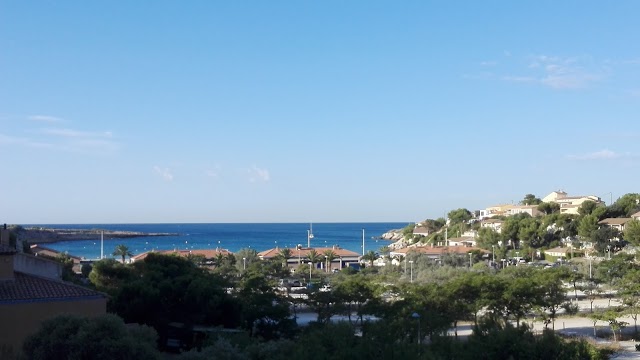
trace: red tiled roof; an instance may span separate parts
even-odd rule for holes
[[[607,218],[601,221],[597,223],[599,224],[604,225],[623,225],[629,221],[633,219],[630,218]]]
[[[480,248],[473,247],[459,246],[437,247],[424,246],[422,247],[416,247],[404,248],[392,251],[392,252],[397,253],[406,254],[412,251],[425,254],[432,255],[439,255],[447,253],[451,253],[464,254],[474,251],[478,251],[488,253],[488,251]]]
[[[348,250],[337,247],[323,247],[321,248],[302,248],[298,250],[294,248],[290,249],[292,257],[301,257],[303,258],[307,256],[311,250],[315,250],[321,257],[324,252],[330,250],[334,252],[338,257],[359,257],[361,254]],[[281,249],[279,248],[273,248],[258,253],[258,256],[263,259],[270,259],[278,256]]]
[[[41,254],[54,257],[60,254],[62,254],[61,252],[38,244],[35,244],[30,246],[31,252],[35,254]],[[82,258],[74,255],[67,254],[71,259],[79,261],[83,259]]]
[[[105,297],[104,294],[93,290],[69,283],[39,277],[26,274],[19,272],[14,272],[14,280],[10,280],[0,281],[0,303],[5,303],[27,301],[50,300],[65,300],[77,298],[86,298]]]
[[[220,254],[225,255],[232,254],[231,252],[225,249],[198,249],[194,250],[157,250],[145,252],[132,257],[132,260],[135,261],[142,260],[147,257],[148,254],[153,253],[167,255],[176,255],[186,257],[190,255],[195,256],[203,256],[207,259],[211,259],[216,257]]]

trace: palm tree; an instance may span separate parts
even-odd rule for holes
[[[330,264],[331,264],[333,260],[334,260],[339,257],[338,256],[332,249],[328,249],[323,252],[323,256],[324,255],[327,267],[327,271],[329,271],[331,267]]]
[[[368,251],[365,255],[362,256],[362,260],[368,261],[370,264],[370,266],[373,266],[373,262],[377,259],[377,256],[375,252],[371,250],[372,251]]]
[[[317,262],[318,264],[321,260],[320,254],[314,249],[311,249],[308,253],[306,257],[310,263],[311,261],[312,265],[315,265]]]
[[[130,257],[130,259],[133,255],[133,254],[126,245],[122,244],[116,246],[114,251],[112,255],[115,256],[121,256],[122,258],[122,262],[124,265],[126,256]]]
[[[291,249],[287,248],[281,248],[278,253],[278,257],[282,258],[284,261],[283,266],[286,267],[287,267],[288,259],[292,257],[292,253]]]

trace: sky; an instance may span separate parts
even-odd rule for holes
[[[23,1],[0,1],[0,222],[13,224],[218,222],[410,222],[439,217],[456,208],[481,209],[493,205],[520,201],[528,192],[541,197],[559,188],[573,195],[597,195],[607,201],[640,189],[640,50],[638,46],[640,2],[552,1],[193,1]]]

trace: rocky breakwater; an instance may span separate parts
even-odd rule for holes
[[[401,229],[393,229],[395,230],[390,230],[385,233],[380,237],[383,239],[393,241],[393,243],[388,246],[390,250],[395,250],[403,248],[407,246],[408,244],[405,239]]]
[[[39,228],[22,228],[16,231],[19,238],[24,241],[30,243],[51,243],[61,241],[86,240],[90,240],[99,239],[102,235],[106,239],[128,238],[141,237],[170,236],[175,236],[180,235],[175,233],[149,233],[129,231],[106,230],[96,229],[56,229],[37,227]]]

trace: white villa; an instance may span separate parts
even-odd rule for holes
[[[599,197],[593,195],[579,196],[569,196],[565,191],[557,190],[559,191],[554,191],[546,196],[541,200],[544,202],[555,203],[559,204],[560,208],[560,212],[563,214],[571,214],[578,215],[578,208],[586,201],[592,201],[598,204],[605,204]]]

